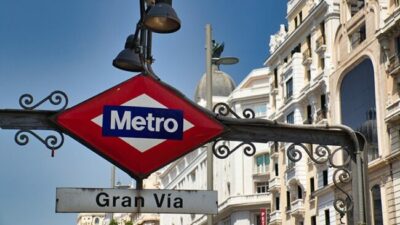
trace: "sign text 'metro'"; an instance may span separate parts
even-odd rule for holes
[[[148,138],[155,139],[164,139],[181,140],[183,133],[183,112],[179,110],[175,110],[158,108],[123,106],[104,106],[103,115],[103,136],[126,137]]]

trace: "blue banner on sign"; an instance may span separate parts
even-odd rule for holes
[[[134,137],[154,139],[166,139],[181,140],[183,135],[183,111],[179,110],[175,110],[158,108],[141,107],[121,106],[104,106],[103,111],[103,124],[102,128],[103,136],[124,137]]]

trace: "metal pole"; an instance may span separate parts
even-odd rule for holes
[[[206,95],[207,109],[212,110],[213,105],[212,102],[212,64],[211,60],[212,48],[211,44],[212,40],[212,32],[211,25],[207,24],[205,28],[206,32]],[[207,144],[207,190],[213,190],[213,153],[211,143]],[[208,225],[212,225],[213,223],[213,219],[212,215],[207,215],[207,223]]]
[[[112,165],[111,172],[111,188],[115,188],[115,183],[116,169],[115,165]],[[114,213],[111,213],[110,216],[110,220],[113,220],[114,217]]]

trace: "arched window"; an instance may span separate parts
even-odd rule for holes
[[[372,62],[368,59],[366,59],[356,66],[356,67],[346,74],[342,82],[340,91],[341,101],[341,113],[342,123],[362,133],[366,138],[368,142],[368,161],[372,161],[379,156],[378,147],[376,117],[375,106],[376,108],[375,99],[375,93],[374,74]]]
[[[374,225],[383,225],[382,207],[381,194],[380,188],[379,185],[374,185],[371,189],[372,200],[373,208],[373,217]]]
[[[95,218],[95,224],[98,225],[99,223],[99,218]]]

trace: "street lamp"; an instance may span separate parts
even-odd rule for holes
[[[217,68],[221,65],[230,65],[238,63],[240,59],[233,57],[212,57],[212,36],[211,25],[207,23],[206,28],[206,108],[212,111],[213,106],[212,99],[212,78],[214,69],[212,68],[213,64],[217,66]],[[207,190],[213,190],[213,152],[212,145],[210,142],[207,146]],[[212,215],[207,215],[207,225],[213,225],[213,219]]]
[[[147,9],[145,9],[145,0],[140,0],[140,12],[141,16],[137,24],[134,35],[129,35],[126,41],[125,49],[121,51],[113,61],[113,66],[119,69],[132,72],[144,72],[149,75],[156,77],[151,68],[151,64],[153,61],[151,54],[152,38],[152,32],[161,33],[171,33],[180,29],[180,20],[172,6],[172,0],[156,0],[154,5],[149,1],[147,1]]]
[[[156,0],[155,6],[152,6],[144,18],[144,25],[149,29],[154,32],[159,33],[171,33],[176,31],[180,29],[180,24],[181,22],[172,6],[172,0]]]
[[[223,57],[221,58],[212,58],[212,60],[211,61],[213,65],[218,65],[216,66],[223,65],[231,65],[235,64],[239,62],[239,59],[235,57]]]
[[[137,43],[134,43],[137,41],[135,35],[129,35],[126,41],[125,45],[125,49],[121,51],[113,61],[113,66],[122,70],[124,70],[134,72],[138,72],[143,71],[144,68],[141,62],[138,50]]]

